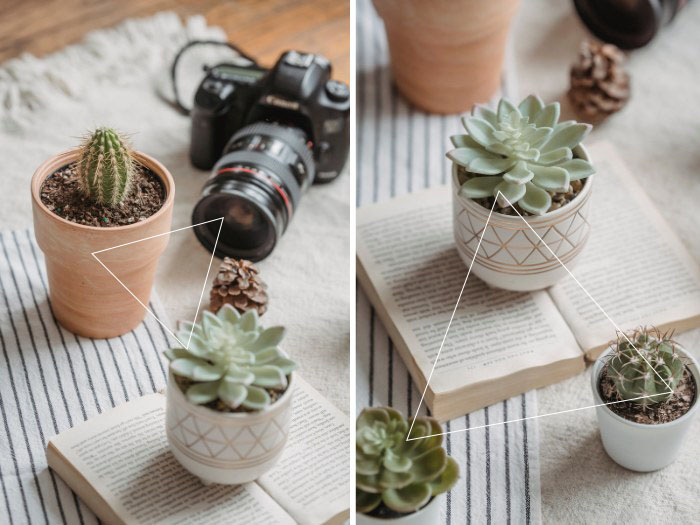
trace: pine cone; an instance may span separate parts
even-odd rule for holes
[[[625,105],[630,95],[630,81],[629,76],[624,69],[624,55],[622,51],[612,44],[602,44],[586,40],[581,43],[577,62],[572,67],[570,73],[570,88],[568,92],[568,96],[575,109],[582,118],[591,121],[598,121],[619,110]]]
[[[259,270],[253,263],[247,260],[238,260],[225,257],[213,282],[210,294],[210,308],[215,314],[225,303],[232,304],[241,314],[255,308],[260,316],[266,312],[267,308],[268,296],[266,290],[267,286],[259,277]]]

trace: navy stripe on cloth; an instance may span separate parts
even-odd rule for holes
[[[402,98],[391,81],[387,45],[381,20],[377,17],[370,0],[357,0],[357,56],[356,201],[358,207],[447,182],[451,167],[444,154],[450,146],[449,136],[463,132],[459,114],[443,116],[423,113]],[[451,435],[447,441],[450,453],[460,465],[462,479],[445,500],[444,523],[531,523],[539,521],[539,452],[536,441],[537,424],[534,420],[519,423],[474,430]],[[410,375],[365,294],[357,285],[357,379],[357,411],[367,406],[390,405],[411,416],[421,394],[412,383]],[[495,422],[536,412],[536,395],[531,392],[449,422],[447,428],[453,431]],[[507,67],[501,82],[501,93],[514,96],[512,72]],[[419,414],[428,414],[424,405]]]
[[[76,336],[62,328],[54,317],[48,297],[47,281],[42,254],[36,245],[31,230],[0,232],[0,347],[0,470],[0,522],[13,524],[36,523],[92,524],[99,522],[90,510],[46,464],[45,447],[51,437],[124,401],[163,389],[166,383],[165,365],[161,353],[169,344],[166,333],[150,314],[133,332],[108,340],[95,340]],[[161,320],[167,318],[155,297],[149,306]]]

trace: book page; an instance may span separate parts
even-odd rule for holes
[[[155,524],[217,524],[231,521],[234,516],[237,523],[267,525],[296,523],[269,495],[254,483],[237,486],[215,485],[205,486],[200,480],[181,467],[169,450],[165,430],[165,396],[157,392],[119,406],[56,436],[49,443],[49,465],[60,474],[71,465],[87,482],[70,487],[89,503],[97,499],[89,495],[90,486],[111,507],[111,511],[99,508],[91,509],[108,523],[116,516],[124,523]],[[71,484],[70,475],[66,481]]]
[[[579,262],[571,271],[575,277],[613,321],[624,331],[640,325],[655,325],[661,328],[689,329],[700,324],[700,270],[656,208],[641,186],[629,172],[610,145],[602,143],[591,148],[591,155],[597,167],[592,196],[592,227],[590,237]],[[592,359],[616,336],[615,327],[570,276],[550,289],[551,296],[564,316],[580,344]]]
[[[357,210],[358,277],[399,350],[408,350],[412,359],[403,359],[422,390],[433,365],[468,269],[457,253],[453,237],[450,188],[445,186],[416,193]],[[431,390],[436,394],[507,375],[515,371],[545,365],[559,360],[578,359],[583,363],[581,351],[568,327],[546,292],[521,293],[489,288],[472,273],[468,280],[430,384]]]
[[[261,477],[257,482],[301,525],[319,525],[323,523],[339,523],[349,518],[350,470],[350,432],[348,418],[297,375],[297,382],[289,440],[281,458],[275,468]]]

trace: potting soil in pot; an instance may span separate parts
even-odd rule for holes
[[[693,375],[686,366],[682,378],[671,397],[663,402],[646,406],[633,402],[620,402],[612,380],[607,377],[607,364],[601,373],[599,389],[602,400],[606,403],[616,403],[607,405],[610,410],[627,420],[644,424],[660,424],[674,421],[687,413],[695,402],[698,394],[698,389]]]
[[[90,226],[107,227],[129,225],[146,219],[158,211],[162,206],[165,196],[162,184],[156,175],[147,167],[137,164],[131,190],[122,205],[113,207],[98,204],[85,198],[79,187],[76,164],[72,163],[58,170],[45,179],[41,188],[41,201],[48,209],[63,218],[76,223]]]

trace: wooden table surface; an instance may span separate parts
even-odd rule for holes
[[[174,11],[183,18],[195,14],[204,14],[209,24],[223,27],[230,40],[258,59],[264,65],[271,66],[283,51],[291,48],[324,54],[334,66],[334,77],[349,83],[350,75],[350,13],[349,0],[236,0],[232,1],[196,0],[0,0],[0,62],[25,52],[41,56],[78,41],[90,30],[112,26],[127,18],[148,16],[159,11]]]

